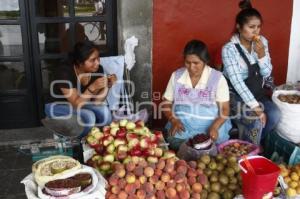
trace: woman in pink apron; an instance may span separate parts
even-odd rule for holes
[[[170,144],[170,149],[177,150],[182,143],[188,139],[198,134],[205,133],[209,134],[211,138],[218,143],[223,142],[229,139],[228,131],[231,129],[231,125],[230,121],[227,117],[229,114],[229,92],[227,83],[221,72],[214,69],[207,65],[209,61],[209,54],[206,46],[202,41],[196,40],[192,40],[185,45],[184,52],[184,67],[182,67],[173,72],[163,97],[164,101],[163,112],[168,120],[166,127],[169,133],[167,140]]]

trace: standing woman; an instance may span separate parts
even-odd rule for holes
[[[73,50],[69,55],[68,61],[56,69],[56,81],[52,82],[53,88],[51,95],[52,99],[50,103],[45,104],[45,112],[47,117],[57,119],[61,117],[76,115],[80,124],[84,126],[84,130],[79,137],[85,136],[94,125],[103,126],[110,123],[112,118],[111,113],[106,103],[106,97],[109,89],[116,81],[116,76],[112,75],[108,76],[103,73],[103,68],[100,64],[99,53],[98,47],[89,41],[85,41],[76,43]]]
[[[184,49],[183,55],[184,57],[184,67],[182,67],[173,72],[163,97],[163,112],[168,120],[167,126],[166,127],[169,133],[167,140],[170,144],[170,148],[174,150],[178,150],[181,144],[191,137],[201,133],[207,133],[214,140],[218,143],[224,142],[229,139],[228,131],[230,130],[231,126],[230,120],[227,117],[229,113],[229,93],[228,86],[224,77],[221,72],[219,72],[207,65],[210,59],[207,47],[202,41],[196,40],[192,40],[187,43]]]
[[[273,102],[269,99],[263,86],[267,78],[270,77],[272,70],[271,58],[269,52],[267,39],[260,34],[262,23],[262,16],[256,9],[252,8],[250,1],[246,0],[242,0],[239,5],[242,10],[236,15],[236,31],[227,44],[222,48],[222,59],[224,67],[224,74],[229,81],[230,88],[233,88],[233,96],[231,99],[235,104],[239,103],[243,105],[245,104],[244,108],[250,108],[251,110],[248,116],[255,116],[262,127],[264,127],[262,133],[262,138],[269,132],[274,129],[280,118],[280,112]],[[255,143],[255,139],[260,137],[259,126],[256,130],[254,126],[250,127],[253,128],[249,136]],[[246,115],[241,116],[246,118]],[[257,140],[258,145],[260,140]]]

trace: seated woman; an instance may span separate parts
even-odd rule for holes
[[[85,136],[94,125],[103,126],[110,123],[112,119],[111,113],[105,101],[109,89],[116,81],[116,75],[104,75],[102,66],[98,64],[100,63],[99,54],[99,50],[96,45],[89,41],[76,43],[72,53],[70,53],[67,62],[57,68],[55,81],[52,82],[53,88],[51,91],[51,95],[52,99],[50,103],[45,104],[45,114],[50,118],[61,118],[76,115],[79,123],[84,126],[84,130],[79,137]]]
[[[184,49],[184,67],[178,69],[174,72],[172,74],[163,97],[163,112],[168,120],[166,128],[168,129],[169,133],[167,140],[170,144],[170,148],[174,150],[178,150],[181,144],[188,139],[198,134],[204,133],[208,133],[212,139],[220,143],[229,139],[228,132],[231,128],[231,124],[227,117],[229,113],[229,92],[227,83],[221,72],[214,69],[207,65],[210,59],[207,47],[202,41],[196,40],[192,40],[187,43]]]
[[[256,9],[252,8],[250,1],[244,1],[240,2],[240,7],[243,9],[236,15],[236,32],[231,38],[229,42],[222,48],[222,59],[224,67],[224,74],[229,80],[229,84],[233,91],[232,94],[231,101],[233,113],[236,116],[242,115],[239,122],[243,123],[245,130],[242,136],[255,144],[259,144],[261,139],[269,132],[274,129],[280,118],[280,112],[273,102],[270,100],[263,87],[266,82],[266,79],[270,77],[272,69],[271,59],[270,58],[267,39],[260,34],[262,23],[262,16]],[[263,127],[262,134],[261,133],[262,126]]]

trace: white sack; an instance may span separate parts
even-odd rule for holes
[[[300,143],[300,104],[290,104],[286,102],[283,102],[278,99],[279,94],[288,95],[296,94],[300,95],[300,92],[294,90],[292,91],[278,90],[273,93],[272,98],[273,102],[277,105],[281,112],[281,118],[276,128],[279,134],[286,139],[294,143]]]

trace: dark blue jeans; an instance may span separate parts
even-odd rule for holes
[[[83,126],[85,130],[81,133],[80,137],[82,137],[86,135],[90,130],[93,126],[103,126],[108,124],[111,123],[112,117],[111,112],[108,107],[109,106],[103,105],[88,104],[79,109],[73,108],[72,105],[66,102],[62,103],[58,102],[59,103],[49,103],[45,105],[45,113],[47,117],[52,118],[58,119],[63,117],[67,117],[73,115],[77,115],[78,120],[79,124]]]
[[[260,102],[265,114],[266,114],[267,118],[267,120],[266,124],[262,130],[261,140],[262,139],[266,136],[266,134],[271,132],[275,128],[279,121],[281,116],[281,113],[277,106],[270,100],[265,100]],[[236,104],[239,103],[244,104],[243,100],[239,96],[234,93],[230,93],[231,97],[230,98],[231,102],[232,115],[237,115]],[[252,115],[256,115],[254,112]],[[240,116],[243,117],[243,115]]]

